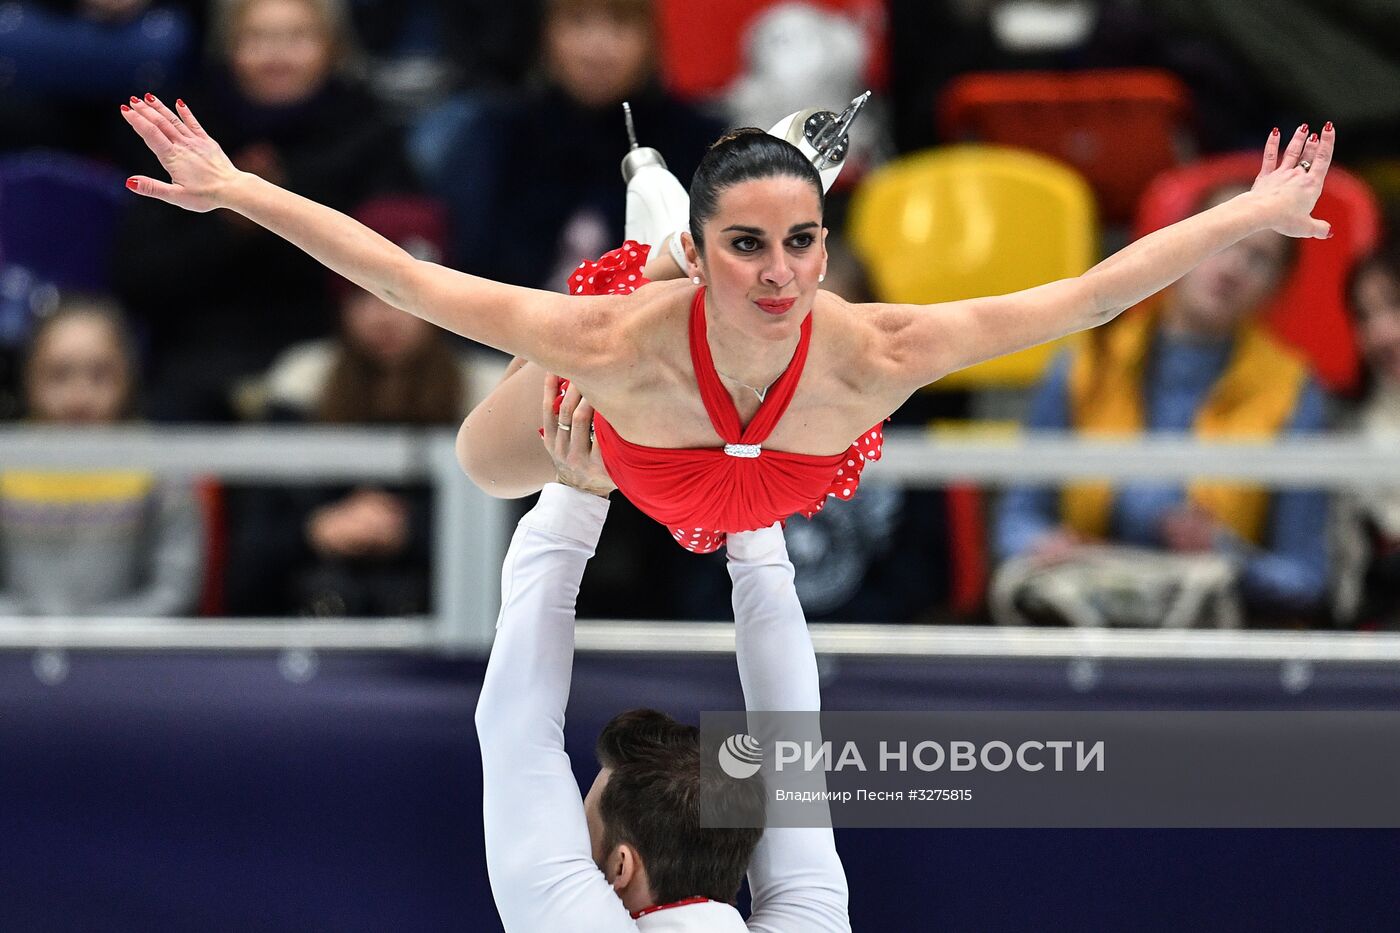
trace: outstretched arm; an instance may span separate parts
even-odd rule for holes
[[[555,483],[543,487],[538,505],[522,519],[511,542],[502,571],[502,606],[495,639],[475,715],[483,768],[483,816],[487,867],[493,895],[506,931],[635,930],[635,924],[593,860],[582,800],[564,747],[563,722],[570,685],[574,642],[574,605],[583,570],[594,549],[607,512],[608,501]]]
[[[1250,192],[1143,237],[1081,275],[1010,294],[927,306],[873,305],[870,316],[877,334],[870,360],[875,382],[904,395],[960,368],[1103,324],[1179,279],[1203,260],[1254,233],[1270,229],[1291,237],[1324,238],[1330,235],[1330,224],[1311,217],[1332,158],[1336,130],[1329,123],[1318,138],[1301,126],[1280,156],[1278,135],[1271,135],[1264,151],[1261,170]],[[1303,159],[1311,163],[1310,170],[1298,166]]]
[[[561,480],[576,485],[546,484],[535,507],[519,522],[502,569],[502,602],[496,634],[475,715],[483,768],[484,835],[490,885],[506,931],[636,931],[635,923],[593,860],[582,800],[565,750],[563,728],[573,662],[575,602],[583,571],[596,546],[608,511],[607,486],[596,479],[606,475],[586,438],[593,411],[571,394],[561,409],[561,419],[573,417],[575,432],[560,432],[551,416],[547,442],[557,453]]]
[[[736,655],[747,710],[819,711],[820,697],[816,658],[794,584],[794,569],[788,557],[781,526],[727,536],[728,569],[732,580],[736,630]],[[801,930],[817,933],[848,933],[850,928],[847,883],[830,828],[767,828],[750,862],[749,875],[753,910],[747,926],[756,933]]]
[[[620,344],[615,331],[617,298],[609,297],[578,299],[544,291],[505,285],[416,259],[396,245],[347,216],[236,168],[181,100],[173,111],[150,94],[122,108],[123,115],[170,174],[170,182],[137,175],[127,183],[136,193],[200,213],[222,207],[237,212],[302,249],[325,266],[396,307],[470,339],[534,361],[566,376],[581,379],[607,369]]]

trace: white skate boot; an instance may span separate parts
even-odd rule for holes
[[[658,149],[638,146],[629,104],[624,102],[623,107],[631,148],[622,161],[622,174],[627,186],[624,237],[658,249],[670,235],[688,227],[689,197],[685,189],[668,169]],[[677,262],[683,270],[683,259]]]
[[[868,90],[852,100],[845,110],[838,115],[826,110],[811,109],[795,112],[780,121],[767,132],[793,144],[808,157],[820,174],[824,192],[829,192],[844,166],[849,149],[849,130],[856,117],[870,97],[872,92]]]

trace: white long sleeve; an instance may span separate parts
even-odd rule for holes
[[[781,526],[727,536],[728,569],[733,583],[737,662],[746,705],[748,711],[819,711],[820,693],[815,654],[794,584],[795,572],[787,554]],[[846,879],[830,828],[778,828],[766,830],[750,864],[748,875],[753,907],[748,923],[751,933],[792,933],[796,931],[850,933],[849,899]]]
[[[581,797],[564,746],[563,721],[571,682],[576,598],[586,563],[593,554],[608,511],[608,501],[554,483],[544,487],[537,505],[522,519],[512,539],[502,570],[502,602],[496,636],[475,715],[483,765],[484,831],[489,879],[502,922],[508,933],[574,933],[585,930],[601,933],[634,933],[639,928],[593,861]]]

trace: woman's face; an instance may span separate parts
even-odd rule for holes
[[[434,326],[410,314],[395,308],[368,292],[358,290],[342,303],[342,317],[347,341],[361,352],[383,366],[391,368],[402,364],[416,355],[434,336]]]
[[[1360,349],[1375,377],[1381,382],[1392,385],[1400,385],[1400,282],[1384,269],[1374,267],[1360,274],[1356,281],[1353,294],[1355,318]]]
[[[602,8],[565,8],[550,13],[545,30],[545,50],[548,69],[554,80],[573,98],[588,107],[603,107],[618,103],[641,88],[650,76],[652,32],[646,23],[638,19],[619,17]]]
[[[242,92],[256,103],[273,106],[291,104],[308,98],[319,89],[329,75],[332,67],[333,49],[329,25],[313,6],[304,0],[255,0],[243,12],[236,24],[231,38],[230,59],[233,72]]]
[[[26,391],[29,410],[36,420],[66,424],[105,424],[120,421],[131,389],[129,367],[119,339],[110,322],[98,316],[71,316],[49,327],[35,350],[27,371]]]
[[[827,260],[820,202],[811,182],[795,177],[779,176],[741,182],[719,192],[716,213],[703,225],[704,254],[697,254],[701,276],[714,306],[730,324],[756,339],[786,340],[792,336],[811,311]]]

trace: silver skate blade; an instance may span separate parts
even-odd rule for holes
[[[848,131],[861,110],[873,93],[868,90],[852,100],[845,110],[833,119],[828,115],[829,123],[822,127],[811,143],[816,152],[812,162],[818,170],[823,170],[843,161],[849,147]]]
[[[622,104],[626,129],[630,144],[630,149],[635,151],[638,147],[638,142],[635,130],[632,113],[630,107],[630,102],[624,101]]]

